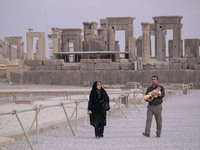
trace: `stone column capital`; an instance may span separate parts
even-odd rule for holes
[[[145,30],[150,30],[150,23],[146,22],[142,22],[141,25],[142,25],[142,29]]]

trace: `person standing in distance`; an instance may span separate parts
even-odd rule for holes
[[[104,130],[104,126],[106,126],[106,111],[104,107],[104,102],[105,102],[109,103],[109,97],[106,92],[101,86],[101,82],[99,81],[95,81],[92,88],[89,98],[88,107],[88,114],[90,118],[90,124],[94,127],[95,131],[95,137],[98,139],[103,137]]]
[[[145,95],[147,95],[151,91],[152,93],[152,97],[151,97],[145,100],[149,103],[147,107],[147,118],[146,123],[145,132],[143,132],[143,136],[150,137],[150,132],[152,121],[153,114],[155,117],[157,130],[156,135],[156,137],[160,137],[162,128],[162,109],[163,97],[165,96],[165,92],[164,88],[160,85],[158,85],[158,77],[156,76],[151,76],[152,84],[147,90]],[[161,88],[160,92],[153,92],[152,92],[153,91],[154,90],[159,87]],[[154,97],[153,99],[151,98]]]

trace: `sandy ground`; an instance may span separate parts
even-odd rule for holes
[[[153,117],[152,129],[150,138],[143,137],[142,133],[144,130],[146,118],[146,107],[143,105],[137,105],[140,109],[140,113],[132,106],[124,110],[128,119],[125,119],[122,115],[115,113],[108,115],[107,121],[107,125],[105,128],[104,138],[98,139],[94,138],[94,131],[93,127],[86,122],[80,123],[78,127],[78,131],[74,133],[77,135],[73,136],[69,128],[62,128],[54,130],[40,134],[39,143],[35,143],[35,136],[31,136],[31,141],[33,145],[34,150],[66,150],[64,149],[71,150],[85,150],[92,149],[103,150],[107,149],[122,150],[120,149],[131,150],[133,149],[138,150],[157,150],[155,149],[164,150],[200,150],[200,108],[199,110],[200,103],[199,98],[200,94],[200,90],[193,90],[189,91],[188,95],[178,95],[171,98],[166,99],[163,104],[163,127],[162,134],[160,138],[155,138],[156,132],[156,127],[154,118]],[[18,140],[14,146],[6,147],[1,148],[1,150],[26,150],[31,149],[26,141],[27,140]]]
[[[30,94],[25,93],[21,93],[22,91],[26,92],[41,91],[41,92],[48,91],[53,91],[51,92],[67,90],[68,91],[90,91],[89,87],[62,86],[52,85],[18,85],[0,84],[0,95],[4,94],[0,98],[0,113],[7,113],[15,110],[19,111],[31,109],[35,107],[43,106],[47,106],[59,104],[62,102],[65,103],[73,102],[77,100],[83,100],[83,102],[79,103],[78,108],[78,121],[83,120],[87,118],[87,112],[88,98],[87,100],[88,95],[73,95],[69,97],[69,99],[64,98],[64,96],[59,96],[59,94],[53,95],[55,94],[47,95],[49,94],[44,95]],[[41,109],[38,116],[39,129],[45,130],[62,126],[67,120],[63,108],[59,106],[60,107],[53,107]],[[15,115],[10,114],[8,115],[0,115],[0,148],[5,137],[12,137],[16,138],[23,134],[21,127]],[[29,112],[17,113],[23,126],[26,131],[29,131],[35,116],[35,111],[27,111]],[[16,99],[34,99],[35,101],[31,104],[14,104],[12,96],[8,96],[3,92],[14,92],[20,92],[20,95],[17,95]],[[65,107],[68,117],[75,121],[76,117],[75,118],[76,113],[71,117],[71,116],[75,109],[76,103],[71,104],[66,104]],[[118,107],[114,104],[116,103],[111,102],[111,108],[113,109]],[[117,96],[116,94],[109,94],[110,98]],[[35,123],[32,129],[35,130]],[[115,90],[107,90],[107,92]]]

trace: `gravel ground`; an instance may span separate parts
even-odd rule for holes
[[[151,137],[147,138],[142,136],[142,133],[144,130],[146,118],[146,109],[143,105],[139,105],[141,113],[135,110],[133,106],[131,106],[124,110],[126,115],[128,119],[125,119],[122,115],[118,115],[118,113],[108,115],[107,121],[107,125],[105,128],[104,138],[98,139],[94,138],[94,128],[85,122],[78,125],[78,131],[74,137],[69,129],[70,128],[62,128],[54,130],[41,134],[39,138],[39,143],[35,143],[35,136],[31,136],[31,141],[33,145],[34,150],[85,150],[92,149],[101,150],[109,149],[120,150],[124,149],[127,150],[131,149],[138,150],[142,150],[146,149],[151,150],[199,150],[200,148],[200,108],[199,110],[200,102],[199,98],[200,94],[200,90],[192,90],[186,95],[178,95],[174,97],[167,99],[163,104],[163,129],[162,134],[160,138],[156,138],[156,129],[155,120],[153,117]],[[27,140],[18,140],[14,146],[8,147],[0,148],[2,150],[26,150],[31,149],[26,141]]]

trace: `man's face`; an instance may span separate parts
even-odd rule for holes
[[[152,77],[152,85],[157,85],[158,83],[158,81],[156,77]]]

